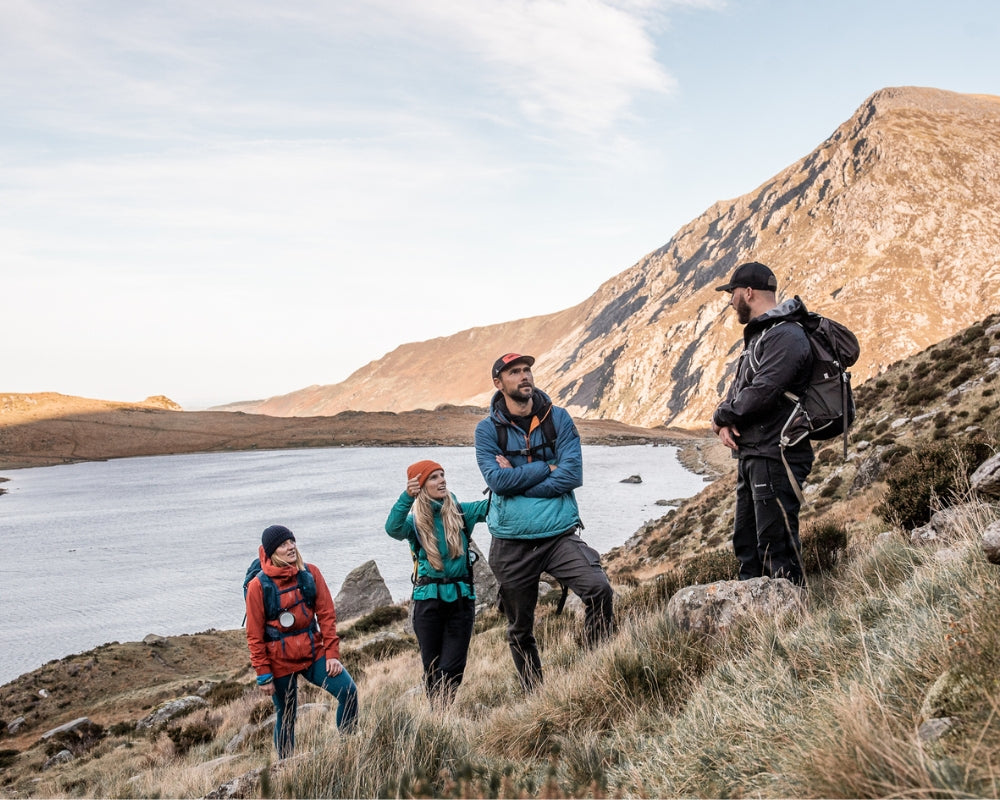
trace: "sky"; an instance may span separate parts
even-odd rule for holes
[[[568,308],[663,244],[715,202],[744,195],[818,146],[876,90],[905,85],[1000,95],[1000,3],[991,1],[629,0],[5,0],[0,5],[0,323],[4,332],[0,393],[52,392],[126,402],[163,394],[191,410],[342,381],[358,368],[403,344]]]

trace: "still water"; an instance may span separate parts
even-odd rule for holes
[[[113,641],[138,641],[150,633],[169,635],[241,627],[243,617],[242,578],[265,527],[276,522],[292,528],[306,560],[319,565],[335,596],[349,570],[374,558],[395,601],[409,597],[411,561],[407,545],[389,538],[382,529],[388,510],[405,486],[405,466],[426,457],[443,464],[450,489],[461,501],[481,500],[484,484],[471,447],[424,448],[334,448],[148,457],[9,471],[0,504],[0,598],[5,612],[0,619],[0,685],[51,660]],[[703,477],[687,472],[678,462],[676,448],[666,446],[584,447],[584,485],[577,493],[587,541],[601,553],[623,543],[645,522],[667,511],[655,501],[689,497],[704,487]],[[488,552],[489,533],[481,524],[472,537]],[[634,473],[643,479],[638,485],[620,482]]]

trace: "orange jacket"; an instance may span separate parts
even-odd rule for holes
[[[257,578],[248,583],[246,598],[246,632],[252,666],[258,675],[270,673],[277,678],[303,670],[319,658],[339,659],[339,638],[336,632],[336,617],[334,603],[329,589],[318,568],[310,563],[306,565],[316,582],[316,605],[312,611],[303,603],[296,603],[302,598],[297,586],[295,566],[277,567],[266,557],[262,545],[259,552],[262,569],[275,583],[280,590],[295,586],[295,590],[283,595],[282,607],[296,604],[292,612],[296,618],[292,630],[309,628],[314,618],[320,629],[312,634],[312,642],[307,631],[276,641],[268,641],[265,630],[266,622],[262,586]]]

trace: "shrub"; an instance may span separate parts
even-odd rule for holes
[[[682,586],[711,583],[723,580],[735,580],[739,574],[739,563],[732,552],[728,549],[719,549],[703,553],[698,555],[679,568],[679,575]]]
[[[208,694],[207,698],[213,706],[219,706],[227,704],[242,697],[246,691],[246,685],[235,681],[229,680],[213,685]]]
[[[985,332],[984,327],[980,324],[976,324],[967,329],[962,336],[962,343],[967,344],[983,336]]]
[[[902,399],[903,404],[907,406],[919,406],[924,405],[944,394],[944,391],[938,384],[921,384],[915,385],[907,391]]]
[[[962,439],[951,442],[935,442],[919,446],[891,466],[886,474],[888,489],[884,498],[873,510],[887,524],[897,523],[908,530],[928,522],[933,511],[932,504],[936,498],[946,498],[955,491],[957,473],[964,470],[963,478],[968,478],[972,471],[990,455],[990,450],[984,443]]]
[[[820,573],[832,569],[839,561],[846,549],[848,540],[846,531],[840,526],[831,522],[826,522],[814,525],[804,529],[800,532],[800,541],[803,570],[808,574]]]
[[[166,730],[166,734],[174,744],[175,750],[178,755],[186,753],[194,746],[212,741],[215,735],[213,728],[206,723],[200,722],[184,727],[171,727]]]
[[[822,498],[833,497],[844,481],[840,475],[834,475],[824,484],[819,494]]]
[[[977,369],[970,365],[966,365],[955,375],[954,375],[949,382],[950,388],[956,388],[977,375],[978,373]]]
[[[367,633],[381,629],[396,622],[406,619],[409,613],[406,607],[397,605],[379,607],[368,614],[361,617],[341,636],[342,639],[349,638],[351,633]]]

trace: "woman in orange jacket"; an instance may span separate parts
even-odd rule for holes
[[[358,711],[357,688],[352,678],[340,662],[334,603],[328,587],[318,568],[303,561],[292,532],[284,526],[272,525],[263,531],[259,555],[261,571],[246,584],[247,638],[252,665],[257,673],[257,683],[263,693],[270,696],[276,709],[274,740],[280,759],[290,756],[294,748],[294,730],[297,707],[297,675],[301,676],[338,698],[337,725],[340,732],[348,732],[354,727]]]

